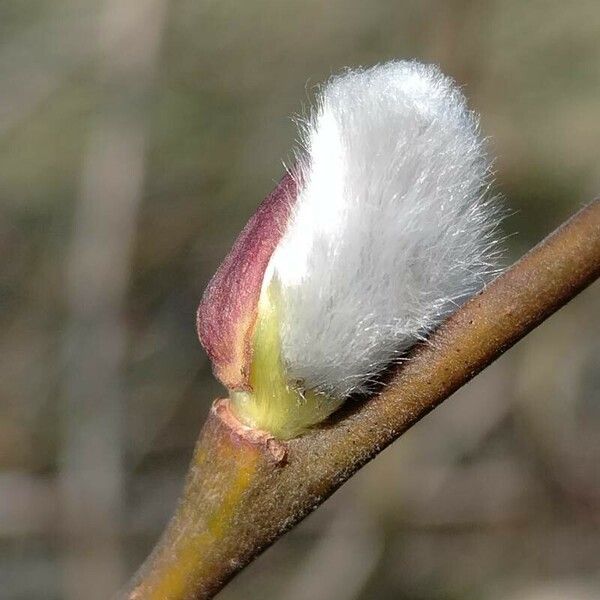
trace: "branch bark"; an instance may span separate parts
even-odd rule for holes
[[[232,420],[226,400],[216,402],[198,440],[180,506],[156,548],[121,598],[152,600],[185,600],[211,598],[239,571],[275,540],[315,509],[353,474],[399,436],[597,278],[600,274],[600,200],[596,200],[568,221],[449,318],[395,373],[383,392],[363,403],[350,403],[333,420],[303,436],[283,444],[260,432],[250,432]]]

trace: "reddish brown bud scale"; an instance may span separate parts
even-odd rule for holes
[[[240,422],[231,409],[231,401],[228,399],[219,399],[214,402],[211,411],[219,418],[226,430],[233,439],[256,447],[265,453],[268,458],[276,464],[280,464],[285,461],[287,454],[287,443],[274,437],[269,432],[250,427]]]
[[[250,390],[249,372],[252,356],[252,339],[263,278],[271,256],[284,232],[290,211],[297,197],[297,185],[290,174],[286,173],[277,186],[261,204],[237,239],[232,249],[213,277],[204,294],[197,312],[197,329],[200,340],[212,362],[215,375],[228,389]]]

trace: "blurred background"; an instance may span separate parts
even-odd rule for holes
[[[477,111],[496,159],[497,187],[513,214],[506,222],[511,262],[600,191],[600,5],[597,0],[567,2],[544,0],[369,0],[1,0],[0,9],[0,598],[8,600],[107,599],[130,575],[152,547],[174,507],[196,437],[212,400],[222,393],[195,336],[194,311],[204,287],[244,223],[282,173],[282,159],[289,159],[296,133],[289,116],[307,109],[317,84],[342,67],[410,57],[437,63],[460,83]],[[263,555],[221,593],[222,600],[463,600],[588,600],[600,598],[600,286],[591,287],[371,463],[310,518]]]

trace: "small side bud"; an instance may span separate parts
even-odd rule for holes
[[[485,284],[497,270],[499,209],[487,193],[491,179],[489,163],[476,118],[456,84],[433,66],[403,61],[395,61],[364,70],[347,71],[323,85],[311,116],[300,126],[301,145],[295,167],[257,210],[208,287],[198,311],[198,327],[201,340],[213,362],[216,376],[229,388],[233,411],[242,423],[281,438],[293,437],[325,419],[351,395],[369,392],[380,372],[404,354]]]

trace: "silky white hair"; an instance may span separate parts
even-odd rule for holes
[[[433,66],[404,61],[395,61],[363,70],[350,70],[331,79],[319,92],[317,106],[301,127],[301,148],[294,174],[298,184],[298,195],[283,236],[270,259],[262,289],[275,278],[279,281],[282,320],[280,330],[284,365],[289,379],[304,389],[320,392],[338,399],[369,390],[375,377],[389,364],[402,358],[408,350],[486,283],[496,269],[498,211],[496,202],[487,194],[491,172],[475,115],[467,109],[466,100],[454,82]]]

